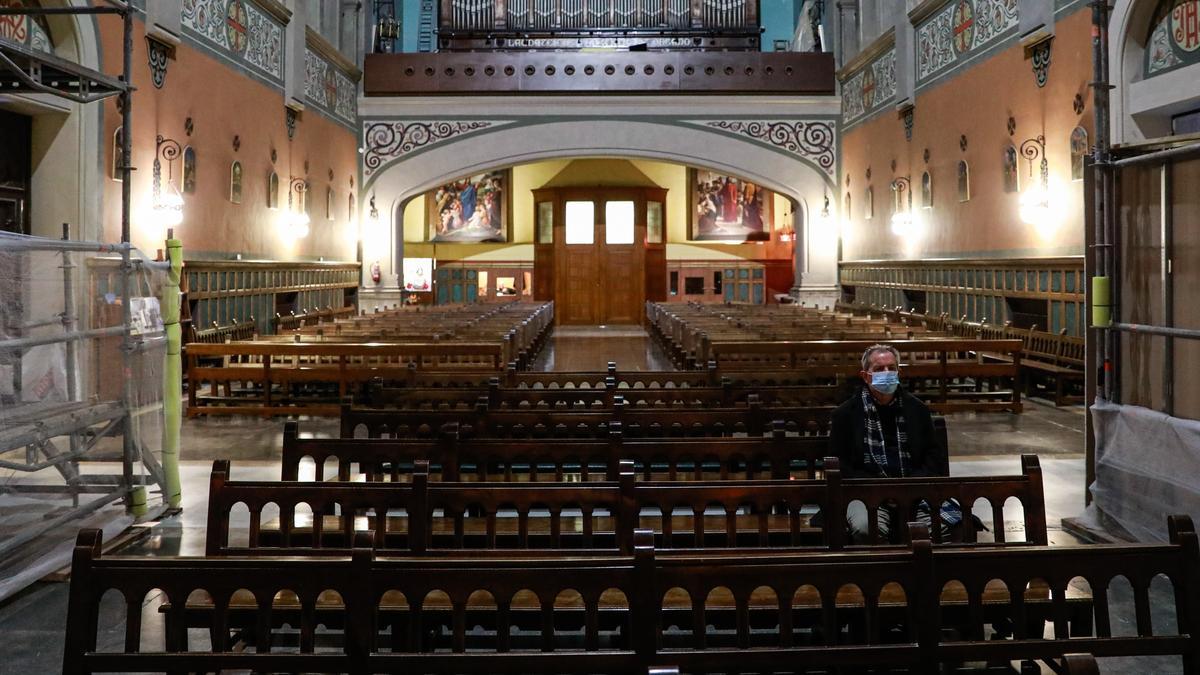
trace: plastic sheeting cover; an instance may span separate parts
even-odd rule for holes
[[[1173,417],[1143,407],[1120,405],[1098,399],[1092,408],[1096,445],[1096,480],[1091,487],[1094,506],[1141,541],[1165,541],[1167,537],[1167,515],[1187,514],[1200,519],[1200,422]]]

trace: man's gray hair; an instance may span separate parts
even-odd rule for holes
[[[877,353],[884,352],[890,352],[894,357],[898,366],[900,359],[900,355],[897,349],[891,345],[877,344],[866,349],[863,354],[861,360],[861,369],[868,372],[872,356]]]

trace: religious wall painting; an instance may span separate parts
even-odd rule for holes
[[[847,79],[842,89],[844,118],[847,125],[853,124],[870,114],[884,108],[894,100],[896,89],[896,49],[889,49]]]
[[[278,85],[283,85],[284,24],[254,3],[243,0],[181,0],[180,20],[186,34],[208,49],[260,76]]]
[[[196,153],[194,148],[189,145],[184,149],[183,156],[183,192],[186,194],[194,194],[196,189]]]
[[[1200,0],[1161,0],[1152,18],[1145,51],[1145,77],[1156,76],[1190,64],[1200,63]]]
[[[267,194],[267,207],[270,209],[278,209],[280,205],[279,184],[279,178],[277,173],[271,172],[268,177]]]
[[[702,169],[690,168],[689,173],[689,191],[693,208],[689,210],[689,231],[691,240],[737,242],[769,240],[773,224],[772,212],[773,196],[770,191],[744,179]]]
[[[240,161],[234,161],[231,166],[230,173],[230,181],[229,198],[232,203],[237,204],[242,204],[243,184],[243,170]]]
[[[958,191],[958,199],[960,203],[964,203],[970,200],[970,171],[968,163],[964,160],[960,160],[957,167]]]
[[[927,171],[922,174],[921,183],[921,207],[928,209],[933,207],[933,201],[932,178],[930,172]]]
[[[426,194],[426,211],[429,228],[429,241],[436,242],[476,243],[483,242],[504,242],[508,240],[509,201],[507,193],[511,180],[511,171],[506,169],[467,176],[443,185]]]
[[[1019,192],[1019,178],[1018,155],[1015,146],[1010,144],[1005,147],[1003,154],[1003,171],[1004,191],[1007,193],[1015,193]]]
[[[1074,129],[1070,137],[1071,172],[1073,181],[1082,181],[1084,178],[1084,161],[1089,149],[1089,136],[1087,131],[1084,127],[1080,126]]]
[[[873,186],[868,186],[865,193],[864,206],[864,216],[867,220],[874,218],[874,199]]]

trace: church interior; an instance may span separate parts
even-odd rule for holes
[[[3,673],[269,673],[1200,673],[1200,384],[1186,379],[1200,359],[1200,311],[1177,293],[1199,274],[1200,150],[1200,0],[0,0],[0,635]]]

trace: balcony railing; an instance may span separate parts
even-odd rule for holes
[[[591,47],[640,48],[651,50],[759,49],[758,0],[441,0],[439,24],[440,49],[452,51],[503,49],[531,50],[546,49],[559,50]]]

